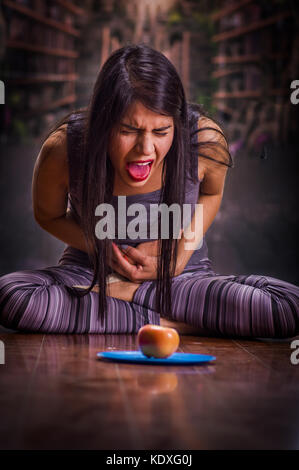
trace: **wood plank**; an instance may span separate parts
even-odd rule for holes
[[[215,78],[219,78],[230,75],[238,73],[246,73],[246,69],[244,72],[244,69],[240,68],[226,68],[224,69],[219,69],[212,72],[212,77]]]
[[[116,363],[98,360],[95,353],[106,350],[137,350],[137,335],[36,335],[18,333],[2,335],[7,345],[7,363],[3,368],[1,377],[4,387],[0,399],[5,411],[5,423],[0,425],[3,448],[36,449],[215,449],[286,449],[296,447],[299,406],[297,398],[299,368],[294,367],[287,361],[288,341],[266,340],[244,338],[236,339],[192,336],[181,336],[179,351],[215,355],[217,359],[214,364],[197,366],[162,366]]]
[[[77,37],[81,37],[81,32],[72,27],[59,22],[55,20],[44,17],[40,14],[35,12],[31,9],[22,5],[20,5],[10,0],[3,0],[3,4],[8,7],[15,11],[36,21],[52,28],[57,29],[67,34]]]
[[[80,16],[85,16],[87,15],[86,11],[78,6],[67,0],[56,0],[56,2],[66,9],[72,13],[73,13]]]
[[[44,335],[13,333],[3,333],[3,329],[0,333],[0,340],[4,342],[5,348],[5,365],[0,365],[1,371],[1,382],[0,405],[1,409],[0,430],[0,449],[15,449],[15,443],[21,444],[21,437],[23,433],[23,414],[28,404],[28,399],[32,385],[34,376],[41,352]]]
[[[289,55],[282,53],[271,54],[267,53],[265,54],[249,54],[230,56],[223,55],[212,57],[212,63],[221,65],[228,64],[239,64],[255,62],[260,62],[266,60],[281,60],[287,58]]]
[[[294,338],[271,341],[264,339],[260,339],[253,343],[250,341],[242,341],[236,340],[235,343],[250,354],[254,355],[257,359],[273,371],[286,376],[289,387],[292,383],[296,383],[299,378],[299,367],[291,366],[290,357],[292,352],[291,345],[292,341],[299,340],[299,336]]]
[[[243,8],[253,1],[254,0],[239,0],[234,3],[224,7],[218,11],[214,12],[216,13],[211,14],[211,19],[216,22],[217,21],[226,16],[230,15]]]
[[[231,30],[220,33],[213,36],[212,39],[214,42],[218,42],[230,39],[241,36],[260,29],[270,26],[282,20],[291,16],[291,11],[285,11],[264,20],[259,21],[255,21],[255,22],[247,26],[238,27]]]
[[[7,48],[9,48],[25,50],[32,52],[41,53],[43,54],[57,56],[67,58],[74,58],[74,59],[79,57],[79,54],[76,52],[71,50],[67,50],[50,48],[43,46],[38,46],[30,44],[27,44],[22,41],[12,40],[8,40],[6,44]]]
[[[220,91],[213,94],[213,99],[226,99],[231,98],[235,99],[250,98],[260,98],[266,95],[267,93],[267,96],[286,96],[289,94],[289,90],[285,89],[271,89],[266,91],[268,92],[266,93],[261,90],[243,90],[230,92],[224,91]]]
[[[77,74],[46,74],[42,75],[41,73],[41,75],[33,77],[28,77],[21,79],[17,79],[9,80],[9,84],[12,85],[27,85],[43,83],[62,82],[68,82],[77,81],[79,77]]]

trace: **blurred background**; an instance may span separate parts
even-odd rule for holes
[[[0,275],[14,271],[55,265],[66,245],[39,227],[33,216],[31,191],[32,171],[44,137],[51,126],[69,111],[87,105],[99,70],[112,51],[130,43],[146,43],[164,53],[175,65],[182,79],[188,100],[202,104],[206,112],[220,124],[227,136],[235,167],[228,170],[222,206],[206,235],[209,252],[215,271],[221,274],[265,274],[299,284],[297,255],[298,225],[298,106],[291,98],[293,81],[299,78],[299,55],[298,0],[116,0],[2,0],[0,4],[0,92],[1,144],[0,185],[1,203],[0,210],[1,244]]]

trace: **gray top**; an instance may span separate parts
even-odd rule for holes
[[[70,118],[67,128],[67,146],[69,174],[69,182],[70,190],[68,196],[68,206],[73,212],[77,220],[80,221],[80,213],[78,183],[80,179],[79,159],[78,154],[80,148],[82,120],[77,115],[73,114]],[[159,204],[161,189],[147,193],[126,196],[126,207],[134,203],[140,203],[145,207],[147,215],[147,225],[148,231],[147,238],[137,238],[135,241],[130,238],[114,239],[115,243],[122,245],[136,246],[140,243],[155,240],[150,238],[150,204]],[[76,264],[90,268],[92,267],[87,253],[67,245],[58,263],[69,264]],[[195,183],[188,175],[186,182],[185,199],[185,203],[191,204],[191,216],[194,212],[195,206],[198,200],[200,182],[197,178]],[[196,265],[201,259],[208,258],[208,248],[204,236],[201,248],[195,250],[185,268]],[[126,227],[131,220],[135,219],[138,213],[135,215],[122,219],[124,233],[126,233]],[[118,208],[118,196],[113,196],[112,203],[114,208],[117,222]],[[198,159],[197,157],[193,159],[197,175]]]

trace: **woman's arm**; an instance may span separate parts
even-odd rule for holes
[[[176,263],[175,277],[182,273],[189,260],[199,244],[201,240],[211,225],[221,205],[223,194],[223,189],[225,176],[220,174],[218,176],[210,174],[205,179],[205,181],[214,182],[215,186],[219,188],[220,193],[208,194],[200,192],[200,195],[196,204],[202,204],[203,220],[202,230],[196,232],[196,229],[200,226],[201,220],[196,224],[196,217],[200,217],[200,211],[195,211],[189,225],[182,234],[178,242],[177,265]],[[136,248],[148,256],[157,256],[157,241],[139,244]],[[185,235],[187,233],[191,230],[194,235],[192,238],[187,239]]]
[[[209,172],[205,175],[206,188],[210,186],[214,192],[210,194],[200,191],[200,193],[197,204],[202,204],[202,230],[195,230],[201,225],[200,210],[194,212],[191,222],[178,241],[178,250],[176,272],[176,276],[182,273],[189,260],[212,223],[221,205],[225,178],[225,174],[223,170],[217,174]],[[184,234],[189,233],[191,229],[194,235],[191,239],[187,239]],[[199,217],[199,221],[197,224],[195,218]],[[206,192],[209,189],[205,189]]]
[[[194,214],[189,225],[183,232],[178,242],[178,247],[177,262],[175,272],[175,276],[180,275],[183,271],[189,260],[213,221],[220,207],[223,195],[226,175],[228,166],[222,163],[227,163],[229,154],[227,142],[223,136],[221,128],[212,120],[205,117],[199,119],[199,130],[198,137],[200,145],[200,155],[198,158],[198,178],[203,180],[200,186],[200,191],[197,204],[201,204],[203,218],[202,223],[200,217],[198,224],[196,220],[200,215],[200,210],[196,207]],[[129,247],[125,250],[126,260],[123,259],[123,255],[120,250],[114,248],[115,260],[114,269],[124,276],[135,282],[143,282],[144,280],[157,279],[157,261],[158,241],[153,241],[140,244],[135,248]],[[202,157],[203,154],[209,157],[216,158],[216,162]],[[187,238],[190,231],[194,234],[192,239]],[[136,264],[140,264],[140,270],[136,269]]]
[[[202,154],[215,158],[219,163],[198,156],[198,178],[203,180],[200,186],[200,191],[197,203],[202,205],[202,213],[203,217],[202,224],[200,219],[201,211],[196,208],[190,223],[188,227],[184,230],[178,242],[178,249],[177,262],[175,274],[176,276],[182,273],[189,260],[213,221],[221,205],[224,189],[226,175],[228,167],[220,162],[227,162],[228,148],[226,140],[221,134],[222,130],[213,120],[203,117],[199,119],[198,129],[201,130],[198,134],[198,138],[201,145],[200,149]],[[151,256],[157,256],[158,241],[140,244],[137,248],[144,254]],[[191,230],[194,235],[191,239],[186,236]],[[196,223],[196,218],[198,218],[199,223]],[[205,127],[211,128],[206,131]],[[210,144],[203,144],[208,141]]]
[[[202,219],[200,208],[196,207],[194,214],[189,225],[184,231],[178,243],[178,251],[176,271],[176,275],[181,274],[195,250],[211,225],[220,208],[223,196],[226,175],[228,167],[223,163],[227,161],[227,156],[229,152],[226,140],[222,135],[223,131],[213,120],[205,117],[200,117],[198,124],[198,140],[200,144],[199,148],[201,154],[198,158],[198,176],[199,180],[203,178],[200,187],[199,197],[197,203],[202,205]],[[191,232],[195,235],[190,239],[186,238],[184,234]],[[202,155],[214,158],[221,163],[219,163],[202,157]],[[196,218],[198,218],[198,224],[196,224]]]
[[[69,184],[68,179],[66,128],[61,127],[46,140],[42,147],[38,156],[34,167],[32,183],[32,196],[34,216],[36,220],[41,227],[60,240],[70,245],[87,253],[88,252],[83,231],[75,220],[71,211],[67,211],[68,193]]]

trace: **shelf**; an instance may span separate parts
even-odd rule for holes
[[[42,76],[30,77],[19,79],[13,79],[11,80],[7,79],[9,85],[22,85],[39,84],[53,82],[70,82],[78,80],[78,75],[74,74],[46,74]]]
[[[214,42],[218,42],[237,37],[248,33],[271,25],[283,19],[291,16],[291,11],[286,11],[281,13],[264,20],[254,22],[254,23],[248,26],[244,26],[233,29],[213,36],[212,39]]]
[[[60,4],[63,7],[74,14],[78,15],[79,16],[86,16],[86,11],[81,8],[66,0],[56,0],[56,3]]]
[[[229,69],[225,68],[227,69],[220,69],[213,72],[212,73],[212,77],[215,78],[220,78],[229,75],[237,73],[240,73],[244,71],[245,70],[241,68],[235,69]]]
[[[8,85],[7,94],[7,100],[10,117],[4,125],[5,132],[12,136],[19,135],[18,124],[20,120],[24,123],[27,132],[35,135],[52,120],[55,121],[64,111],[68,112],[77,103],[76,85],[79,80],[79,75],[76,69],[76,62],[80,55],[75,46],[77,38],[81,37],[80,26],[80,19],[87,16],[82,8],[78,7],[68,0],[56,0],[52,2],[37,0],[29,2],[2,0],[4,17],[7,21],[6,57],[8,62],[4,69]],[[10,31],[12,36],[8,37]]]
[[[72,94],[70,95],[50,103],[46,106],[41,107],[37,109],[32,110],[28,112],[22,113],[22,117],[24,118],[28,118],[33,117],[39,114],[42,114],[51,110],[57,108],[67,105],[72,104],[76,102],[77,98],[76,94]]]
[[[52,19],[48,19],[44,17],[40,14],[35,12],[29,8],[15,3],[9,0],[3,0],[3,5],[28,17],[32,19],[48,26],[52,28],[57,29],[65,33],[76,37],[80,37],[81,33],[77,30],[71,27]]]
[[[212,63],[221,65],[230,64],[238,64],[254,62],[259,62],[265,60],[278,60],[283,59],[288,57],[288,55],[286,54],[270,54],[266,53],[268,54],[250,54],[234,56],[217,56],[212,58]]]
[[[13,40],[8,40],[5,47],[9,48],[25,50],[32,52],[41,53],[43,54],[57,56],[67,58],[75,59],[79,57],[79,54],[76,52],[71,50],[55,49],[50,48],[43,46],[36,46],[31,44],[27,44],[21,41]]]
[[[214,21],[217,21],[224,17],[233,13],[237,11],[250,3],[254,0],[243,0],[236,2],[233,4],[223,8],[217,12],[216,12],[211,15],[211,19]]]
[[[290,90],[282,89],[270,89],[267,93],[267,95],[264,91],[260,90],[246,90],[231,92],[222,91],[214,93],[213,95],[213,99],[228,99],[255,98],[259,98],[267,96],[281,96],[288,95],[289,91]]]
[[[217,111],[220,111],[227,114],[231,116],[236,112],[235,110],[229,107],[222,101],[212,101],[212,105],[217,108]]]

